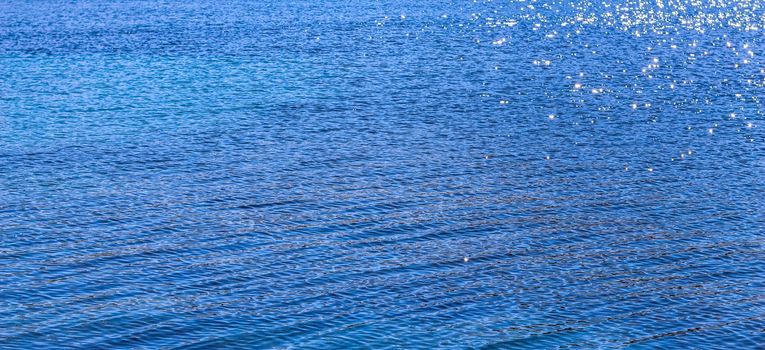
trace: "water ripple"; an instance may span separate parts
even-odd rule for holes
[[[148,349],[279,348],[675,349],[760,348],[765,342],[765,260],[763,255],[765,142],[762,100],[765,77],[762,58],[765,6],[758,1],[610,1],[338,2],[334,1],[260,2],[66,2],[47,0],[31,4],[13,0],[0,5],[0,244],[0,348],[144,348]]]

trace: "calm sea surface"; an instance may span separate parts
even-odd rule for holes
[[[765,4],[761,1],[372,1],[4,1],[0,5],[0,349],[261,349],[448,348],[505,349],[752,349],[765,348]]]

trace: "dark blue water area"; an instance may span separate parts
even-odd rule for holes
[[[765,33],[765,4],[759,1],[696,2],[662,1],[293,1],[7,1],[0,2],[0,348],[5,349],[329,349],[432,349],[755,349],[765,347]]]

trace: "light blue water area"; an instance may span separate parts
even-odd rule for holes
[[[765,346],[765,107],[765,5],[759,1],[697,2],[661,1],[293,1],[8,1],[0,3],[0,349],[52,348],[167,349],[273,348],[682,349],[756,348]]]

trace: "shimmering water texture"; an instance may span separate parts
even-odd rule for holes
[[[0,349],[386,349],[750,349],[765,348],[765,30],[765,4],[761,1],[372,1],[7,1],[0,2]]]

